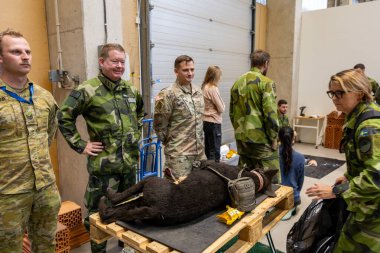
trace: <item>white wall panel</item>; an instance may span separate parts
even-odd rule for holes
[[[326,93],[331,75],[343,70],[352,68],[357,63],[363,63],[366,67],[366,74],[380,82],[380,53],[379,49],[380,41],[380,1],[372,2],[332,8],[316,11],[302,13],[302,23],[300,47],[298,107],[302,105],[307,106],[307,114],[325,115],[336,109],[331,100],[327,97]]]
[[[252,13],[250,7],[252,1],[223,0],[219,1],[213,0],[195,0],[191,1],[179,0],[156,0],[151,2],[155,6],[151,13],[151,40],[154,45],[152,52],[152,78],[156,82],[153,86],[153,97],[163,88],[172,84],[175,80],[174,69],[174,61],[177,56],[184,54],[191,56],[195,62],[195,76],[194,83],[200,86],[209,65],[219,65],[223,71],[220,87],[221,94],[227,107],[223,117],[222,129],[223,133],[223,144],[234,141],[233,131],[228,114],[230,89],[235,80],[242,74],[250,69],[249,57],[251,44],[251,37],[250,33]]]

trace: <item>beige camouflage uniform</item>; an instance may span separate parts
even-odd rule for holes
[[[4,86],[7,90],[17,94],[28,101],[30,96],[29,85],[34,87],[33,104],[19,102],[0,89],[0,222],[0,252],[22,252],[22,245],[25,228],[27,228],[29,236],[32,242],[32,252],[55,252],[55,233],[57,222],[57,217],[60,206],[60,197],[55,182],[55,178],[49,155],[49,146],[57,128],[56,115],[58,108],[51,94],[36,84],[30,83],[19,93],[0,80],[0,87]]]
[[[193,84],[191,91],[186,87],[176,82],[169,87],[164,89],[157,95],[155,103],[154,124],[154,129],[159,139],[164,144],[165,160],[165,168],[170,168],[176,178],[187,175],[191,172],[192,164],[195,160],[206,159],[204,152],[204,142],[203,123],[202,118],[204,110],[204,101],[201,89]]]

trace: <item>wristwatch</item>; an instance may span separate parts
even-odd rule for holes
[[[332,193],[336,195],[337,198],[341,197],[341,194],[346,191],[349,187],[349,183],[347,182],[345,183],[334,185],[332,189]]]
[[[335,194],[336,198],[337,198],[341,197],[340,193],[341,195],[341,193],[338,188],[337,186],[339,185],[334,185],[332,189],[332,193]]]

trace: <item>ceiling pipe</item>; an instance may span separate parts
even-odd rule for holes
[[[63,70],[62,53],[61,43],[60,34],[60,28],[59,13],[58,0],[55,0],[55,11],[56,29],[57,44],[58,60],[58,70]]]
[[[107,13],[106,0],[103,0],[103,6],[104,22],[104,27],[105,35],[105,39],[104,43],[106,44],[108,41],[108,30],[107,17]]]

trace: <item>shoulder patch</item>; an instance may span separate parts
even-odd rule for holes
[[[70,94],[70,96],[76,99],[77,99],[81,96],[81,92],[77,91],[78,90],[73,90]]]
[[[360,138],[359,143],[359,149],[361,153],[366,154],[371,151],[372,143],[371,139],[367,137],[363,138]]]

